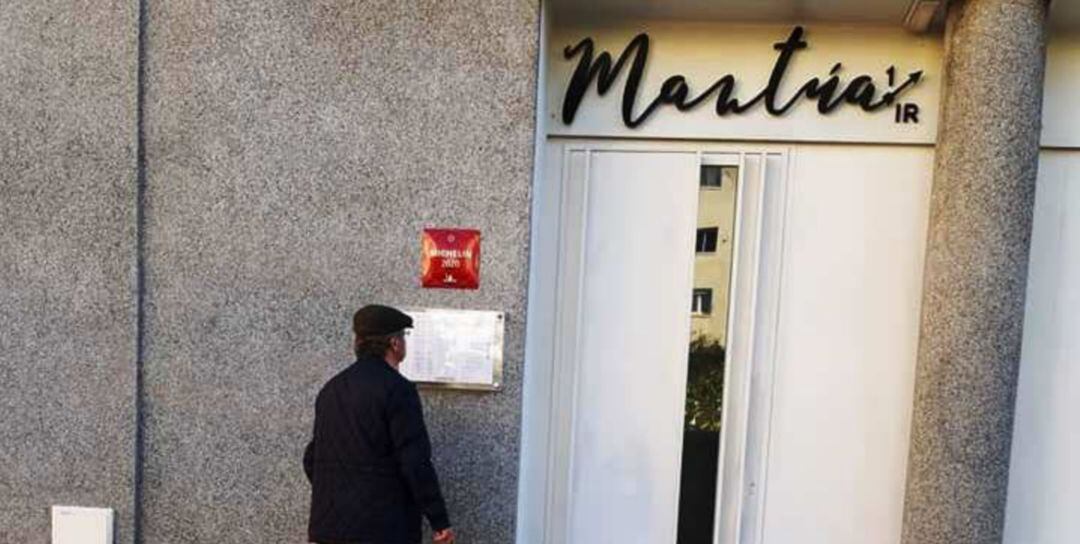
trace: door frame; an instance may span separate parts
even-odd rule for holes
[[[518,544],[563,544],[567,521],[571,443],[576,388],[575,365],[578,346],[574,332],[580,304],[567,303],[567,289],[571,300],[582,300],[575,290],[581,279],[580,255],[562,254],[568,238],[582,236],[585,209],[571,210],[565,183],[570,178],[571,157],[584,155],[585,180],[589,175],[589,157],[598,152],[695,153],[700,164],[735,164],[739,166],[730,292],[723,408],[715,544],[759,544],[763,532],[774,369],[778,333],[780,288],[782,284],[790,154],[787,147],[722,143],[563,138],[551,137],[544,142],[534,185],[532,238],[526,344],[519,497]]]

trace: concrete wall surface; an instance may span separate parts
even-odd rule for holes
[[[105,505],[118,509],[120,543],[131,538],[134,417],[135,275],[135,157],[136,141],[137,3],[111,0],[91,3],[66,0],[0,2],[0,414],[0,543],[48,543],[50,504]]]
[[[279,1],[234,3],[190,1],[149,2],[146,127],[148,180],[147,237],[146,473],[144,542],[186,543],[300,542],[305,536],[310,491],[299,461],[311,431],[314,396],[322,383],[351,362],[350,314],[365,303],[508,311],[504,389],[496,393],[422,392],[439,470],[452,519],[463,542],[502,544],[513,541],[518,455],[539,10],[534,2]],[[421,231],[424,226],[473,227],[482,230],[481,288],[476,291],[421,290],[418,285]]]
[[[350,318],[365,303],[499,310],[508,313],[503,390],[494,393],[422,392],[450,515],[464,542],[501,544],[514,540],[539,10],[535,1],[434,2],[346,1],[213,3],[200,1],[146,2],[145,106],[142,117],[146,136],[144,394],[136,399],[138,308],[137,148],[140,2],[0,2],[0,357],[0,542],[48,542],[50,504],[115,507],[120,518],[117,542],[234,543],[305,541],[309,492],[300,458],[311,431],[314,396],[323,382],[352,362]],[[420,233],[424,226],[471,227],[482,230],[481,289],[474,291],[422,290],[419,286]],[[133,533],[136,467],[143,469],[141,538]],[[136,420],[144,420],[145,456],[135,456]]]

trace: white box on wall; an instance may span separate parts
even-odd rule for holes
[[[52,521],[52,544],[113,544],[114,511],[110,508],[92,508],[61,506],[53,506],[51,511]]]

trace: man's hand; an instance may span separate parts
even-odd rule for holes
[[[433,542],[436,544],[453,544],[456,542],[455,535],[452,528],[448,528],[443,530],[435,532],[433,535]]]

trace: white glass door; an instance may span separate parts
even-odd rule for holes
[[[564,188],[564,211],[568,214],[563,247],[564,307],[576,314],[568,317],[561,369],[570,375],[559,392],[564,406],[572,407],[566,456],[569,477],[563,498],[565,539],[566,543],[635,542],[666,543],[675,539],[690,316],[698,186],[698,156],[693,153],[597,151],[581,156],[570,155],[574,173]]]
[[[754,541],[759,532],[769,413],[779,258],[785,155],[772,152],[704,152],[675,145],[610,144],[562,148],[555,192],[543,197],[544,225],[557,224],[536,255],[544,257],[533,265],[550,271],[535,290],[552,294],[550,299],[530,298],[550,325],[545,351],[552,366],[543,383],[547,418],[528,417],[527,429],[543,429],[525,440],[543,440],[544,465],[529,464],[525,477],[543,483],[542,502],[525,496],[538,512],[540,541],[546,544],[642,543],[659,544],[732,544]]]

